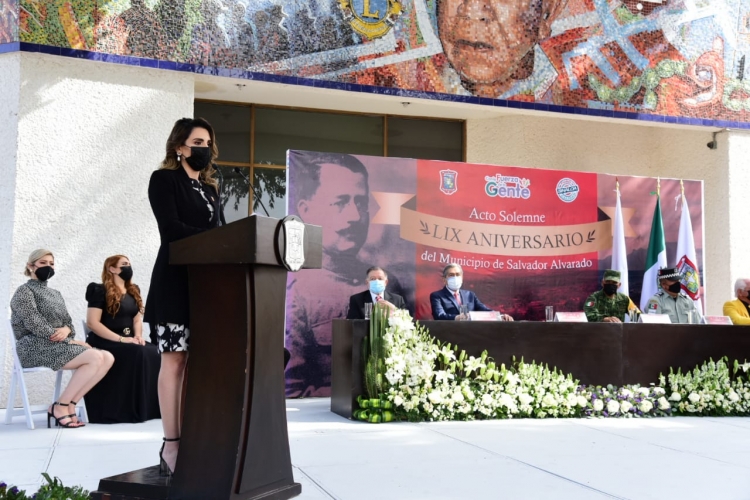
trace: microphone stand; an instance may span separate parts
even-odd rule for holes
[[[265,212],[266,216],[270,217],[269,213],[262,201],[262,199],[259,195],[256,189],[250,179],[248,175],[245,175],[243,171],[238,167],[233,167],[233,171],[241,176],[246,181],[253,192],[255,199],[257,199],[264,212]]]
[[[218,191],[219,201],[219,212],[220,210],[219,217],[221,226],[226,225],[225,215],[224,214],[222,200],[222,194],[224,182],[223,174],[222,173],[217,165],[212,163],[212,167],[216,170],[219,178],[219,187]]]

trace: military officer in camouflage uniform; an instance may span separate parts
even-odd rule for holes
[[[672,323],[689,323],[689,313],[692,312],[692,323],[700,323],[702,319],[700,312],[697,309],[693,300],[681,292],[681,285],[682,275],[677,268],[663,268],[658,271],[658,277],[661,288],[648,302],[646,313],[651,314],[667,314]]]
[[[611,322],[618,323],[623,322],[626,314],[631,310],[637,310],[637,308],[628,296],[617,291],[621,284],[621,272],[614,270],[605,270],[602,282],[602,289],[589,296],[584,303],[584,311],[589,322]]]

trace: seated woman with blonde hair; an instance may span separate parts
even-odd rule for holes
[[[91,391],[86,401],[89,418],[92,423],[134,423],[160,418],[157,387],[161,361],[157,347],[143,340],[143,303],[138,286],[132,282],[133,272],[128,256],[116,255],[107,258],[104,263],[101,277],[102,284],[90,283],[85,294],[88,304],[86,324],[90,331],[87,340],[92,346],[109,352],[114,356],[115,364],[109,372]]]
[[[48,411],[48,428],[53,418],[58,426],[74,428],[85,425],[75,417],[75,406],[78,400],[88,393],[102,378],[112,366],[114,359],[110,353],[93,348],[84,342],[75,339],[75,329],[60,292],[47,286],[47,281],[55,274],[54,257],[51,251],[39,248],[30,254],[23,273],[31,279],[17,289],[11,301],[11,323],[16,342],[17,353],[23,367],[46,367],[56,371],[61,369],[75,370],[68,384],[61,394],[59,400],[54,402]]]

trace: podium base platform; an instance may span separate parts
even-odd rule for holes
[[[153,466],[137,470],[101,479],[97,491],[89,493],[92,500],[180,500],[175,497],[170,497],[170,478],[159,475],[159,466]],[[231,500],[287,500],[301,494],[301,486],[298,482],[255,496],[232,495]]]

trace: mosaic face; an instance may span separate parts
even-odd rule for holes
[[[533,70],[533,48],[538,41],[540,20],[542,15],[540,2],[532,0],[509,1],[505,0],[441,0],[438,5],[438,22],[439,34],[447,59],[468,86],[480,95],[494,97],[507,87],[510,80],[529,76]]]

